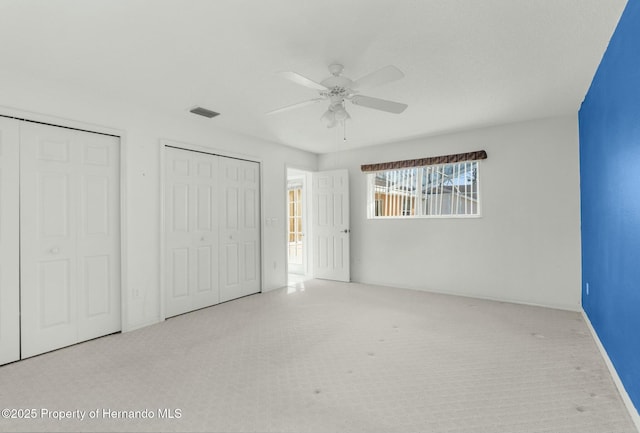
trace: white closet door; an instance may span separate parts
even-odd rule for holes
[[[260,219],[259,210],[259,163],[229,158],[220,158],[220,183],[222,190],[222,202],[220,208],[220,300],[225,301],[260,292],[260,232],[259,223]]]
[[[21,126],[20,175],[21,255],[22,358],[27,357],[120,330],[120,301],[119,144],[117,138],[73,130],[24,122]]]
[[[0,365],[18,360],[20,356],[19,299],[19,205],[19,172],[18,167],[19,161],[18,148],[18,121],[0,117]]]
[[[121,330],[121,281],[120,214],[120,166],[119,138],[95,134],[78,132],[77,151],[80,155],[80,162],[78,170],[80,191],[79,200],[76,255],[78,262],[78,285],[80,289],[78,293],[78,341],[84,341]]]
[[[218,198],[217,190],[218,164],[219,157],[202,153],[167,147],[165,154],[165,240],[166,244],[165,255],[165,312],[168,317],[219,303],[218,268],[218,220],[216,211]]]

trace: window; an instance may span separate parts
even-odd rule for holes
[[[385,218],[389,217],[400,218],[429,217],[472,217],[479,216],[480,207],[479,202],[479,178],[478,173],[479,165],[478,161],[465,161],[456,163],[432,165],[381,171],[367,174],[368,178],[368,218]]]

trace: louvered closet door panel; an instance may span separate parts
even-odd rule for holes
[[[221,302],[256,293],[260,291],[260,232],[259,197],[260,191],[259,184],[259,163],[229,158],[220,158],[220,178],[221,194],[220,219],[220,292]]]
[[[22,358],[27,357],[117,331],[120,327],[120,293],[119,162],[117,138],[62,128],[23,122],[21,126],[20,166],[21,254]]]
[[[0,117],[0,365],[18,360],[20,355],[19,300],[19,186],[18,124],[17,120]]]
[[[165,279],[165,312],[168,317],[219,303],[218,272],[218,219],[217,208],[218,194],[218,156],[167,147],[165,151]]]

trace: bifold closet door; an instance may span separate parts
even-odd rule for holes
[[[260,291],[259,173],[258,163],[166,146],[165,154],[165,316],[169,317],[258,292]]]
[[[22,358],[27,357],[121,330],[120,285],[120,233],[119,138],[27,122],[22,122],[20,129],[20,151],[21,319]]]
[[[222,200],[220,209],[220,252],[221,256],[220,271],[220,300],[225,301],[260,292],[260,231],[259,196],[260,192],[259,169],[259,164],[255,162],[223,157],[220,161],[220,183],[222,194]]]
[[[19,167],[18,124],[17,120],[0,117],[0,365],[18,360],[20,356],[19,294]]]
[[[165,282],[165,315],[169,317],[219,303],[218,268],[218,219],[216,210],[218,206],[218,169],[219,157],[202,153],[167,147],[165,151]]]

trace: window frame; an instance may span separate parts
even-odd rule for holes
[[[413,219],[455,219],[482,218],[481,169],[480,160],[471,160],[469,161],[463,161],[403,168],[399,169],[380,170],[367,172],[367,180],[366,184],[367,192],[367,201],[366,216],[368,220]],[[414,215],[375,216],[375,211],[376,202],[381,200],[376,198],[375,183],[376,176],[380,173],[402,170],[408,170],[417,169],[420,174],[417,182],[421,182],[424,169],[428,167],[440,167],[450,165],[464,164],[465,163],[476,163],[476,191],[477,213],[473,214],[455,214],[425,215],[421,205],[416,205]],[[421,202],[422,196],[415,196],[416,202]]]

